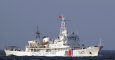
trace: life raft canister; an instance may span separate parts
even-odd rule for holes
[[[72,54],[72,49],[69,49],[68,52],[68,56],[72,56],[73,52]]]

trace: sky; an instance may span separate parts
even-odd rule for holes
[[[58,16],[63,14],[68,21],[67,22],[69,32],[73,32],[73,31],[79,35],[80,37],[80,43],[82,43],[86,45],[96,45],[98,44],[100,39],[102,40],[102,45],[104,46],[103,50],[115,50],[115,47],[113,47],[115,44],[115,0],[0,0],[0,49],[4,49],[7,46],[18,46],[24,48],[25,48],[25,45],[27,45],[27,41],[34,40],[35,38],[36,27],[38,24],[39,28],[39,31],[43,34],[41,35],[46,35],[52,38],[54,38],[58,36],[60,27],[60,21],[58,20]]]

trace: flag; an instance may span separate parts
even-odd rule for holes
[[[64,20],[64,16],[59,16],[59,18],[60,20]]]

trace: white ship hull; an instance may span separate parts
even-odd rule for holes
[[[89,47],[85,49],[80,49],[72,50],[72,54],[70,55],[68,55],[68,50],[64,50],[60,51],[62,50],[58,51],[54,51],[48,52],[44,51],[38,52],[33,52],[19,51],[15,51],[5,50],[6,56],[13,56],[11,55],[16,56],[64,56],[62,57],[66,56],[64,57],[68,56],[75,57],[79,57],[92,56],[98,56],[99,54],[100,49],[101,51],[101,47],[96,47],[92,46],[94,47]]]

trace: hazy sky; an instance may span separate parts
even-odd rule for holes
[[[48,35],[53,38],[58,36],[59,32],[60,25],[60,21],[58,20],[58,16],[62,14],[70,21],[66,22],[68,23],[68,30],[72,32],[73,31],[77,33],[80,37],[81,43],[85,43],[87,45],[96,45],[99,41],[100,37],[102,39],[102,43],[104,46],[103,50],[104,49],[110,50],[115,49],[114,44],[115,46],[115,0],[0,0],[0,47],[2,50],[5,46],[9,46],[13,45],[17,46],[22,47],[24,48],[27,43],[27,41],[35,39],[36,26],[38,25],[40,30],[42,34],[47,35]]]

